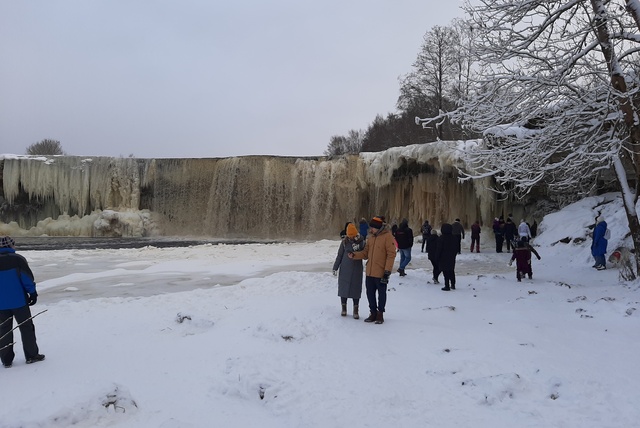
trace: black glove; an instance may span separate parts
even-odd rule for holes
[[[391,273],[390,271],[384,271],[384,274],[380,281],[381,284],[388,284]]]
[[[37,299],[38,295],[37,292],[32,292],[34,293],[29,294],[28,305],[31,306],[35,305],[37,303]]]

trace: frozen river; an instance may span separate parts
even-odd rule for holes
[[[93,298],[128,297],[138,297],[218,286],[233,286],[248,278],[260,278],[281,272],[324,272],[331,273],[339,242],[326,240],[315,243],[319,248],[321,256],[308,257],[305,250],[309,243],[261,243],[215,242],[204,244],[199,241],[183,240],[172,244],[167,240],[146,243],[138,248],[119,248],[115,240],[104,243],[74,238],[74,243],[49,241],[46,251],[43,244],[18,240],[17,251],[27,257],[36,278],[41,300],[52,303],[63,300],[81,300]],[[507,266],[510,255],[506,253],[498,254],[494,252],[478,253],[464,252],[458,256],[456,271],[457,276],[474,275],[503,274],[513,273],[513,269]],[[424,277],[425,285],[431,277],[432,267],[425,254],[416,245],[413,252],[413,259],[407,270],[407,275]],[[402,285],[402,279],[394,273],[390,286]],[[107,247],[94,249],[98,244]],[[41,248],[34,251],[26,248]]]

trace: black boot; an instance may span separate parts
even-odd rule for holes
[[[446,286],[440,289],[443,291],[450,291],[450,287],[448,286]]]
[[[383,313],[384,312],[377,312],[375,323],[376,324],[382,324],[384,322]]]
[[[369,316],[363,321],[369,323],[370,323],[375,321],[377,317],[377,312],[371,312]]]
[[[342,304],[341,316],[346,316],[347,314],[347,306],[346,304]]]

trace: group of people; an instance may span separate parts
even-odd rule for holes
[[[493,224],[492,226],[495,238],[496,252],[502,253],[504,244],[506,243],[506,249],[508,252],[514,250],[521,239],[524,238],[528,241],[537,235],[537,229],[538,225],[535,219],[532,225],[531,225],[523,219],[521,220],[519,225],[516,225],[513,219],[513,215],[509,214],[506,221],[505,221],[503,216],[494,218]]]
[[[395,240],[383,216],[374,216],[368,224],[368,234],[365,238],[357,232],[354,224],[348,222],[333,267],[333,273],[338,276],[338,294],[341,299],[342,309],[341,316],[347,316],[347,299],[353,299],[353,318],[359,319],[359,302],[362,292],[362,279],[363,269],[362,260],[367,260],[365,275],[365,284],[370,314],[364,321],[368,323],[382,324],[384,320],[388,283],[394,263],[397,251]]]
[[[349,299],[353,300],[353,319],[359,319],[359,304],[362,291],[362,275],[365,271],[365,280],[366,294],[370,313],[365,322],[379,324],[384,323],[384,315],[387,297],[387,288],[397,253],[400,253],[400,265],[397,271],[401,277],[406,275],[405,269],[411,258],[411,251],[414,241],[413,231],[408,225],[408,221],[404,218],[399,225],[389,227],[384,216],[375,216],[366,224],[367,228],[363,228],[361,220],[359,229],[352,223],[347,223],[341,234],[341,241],[333,267],[333,274],[338,277],[338,294],[341,300],[341,316],[347,316]],[[434,269],[434,282],[438,283],[440,272],[444,277],[444,291],[455,290],[455,258],[461,251],[461,241],[464,236],[464,229],[457,218],[453,225],[446,223],[441,226],[442,237],[425,222],[422,229],[423,239],[422,251],[426,250]],[[454,234],[455,223],[460,224],[459,233]],[[367,260],[366,269],[363,269],[362,260]],[[363,235],[362,230],[366,230],[367,235]]]
[[[353,299],[353,318],[359,319],[359,302],[362,292],[363,260],[368,260],[364,279],[370,314],[364,322],[383,324],[387,295],[387,287],[397,252],[400,254],[399,276],[406,276],[406,267],[411,259],[411,251],[414,241],[414,235],[406,219],[388,226],[384,216],[375,216],[368,223],[364,218],[360,221],[358,229],[354,223],[347,223],[341,234],[341,241],[333,267],[333,272],[338,278],[338,294],[341,299],[341,316],[348,316],[347,299]],[[466,231],[457,217],[453,223],[441,224],[440,235],[426,219],[421,227],[422,241],[421,252],[426,252],[433,269],[433,282],[439,285],[439,276],[443,274],[444,284],[441,291],[456,290],[455,264],[457,255],[461,253],[461,244]],[[495,218],[499,228],[494,227],[495,236],[509,237],[507,248],[513,252],[509,265],[516,261],[516,277],[519,282],[525,276],[532,278],[531,258],[533,254],[540,260],[540,256],[529,242],[535,232],[523,219],[518,228],[505,226],[514,222],[509,217],[507,222],[500,223],[500,218]],[[471,252],[480,252],[480,242],[481,226],[477,219],[471,226]],[[502,242],[496,248],[496,252],[502,252]]]

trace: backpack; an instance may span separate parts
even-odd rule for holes
[[[609,240],[611,237],[610,229],[607,228],[605,231],[604,235],[604,239]]]

